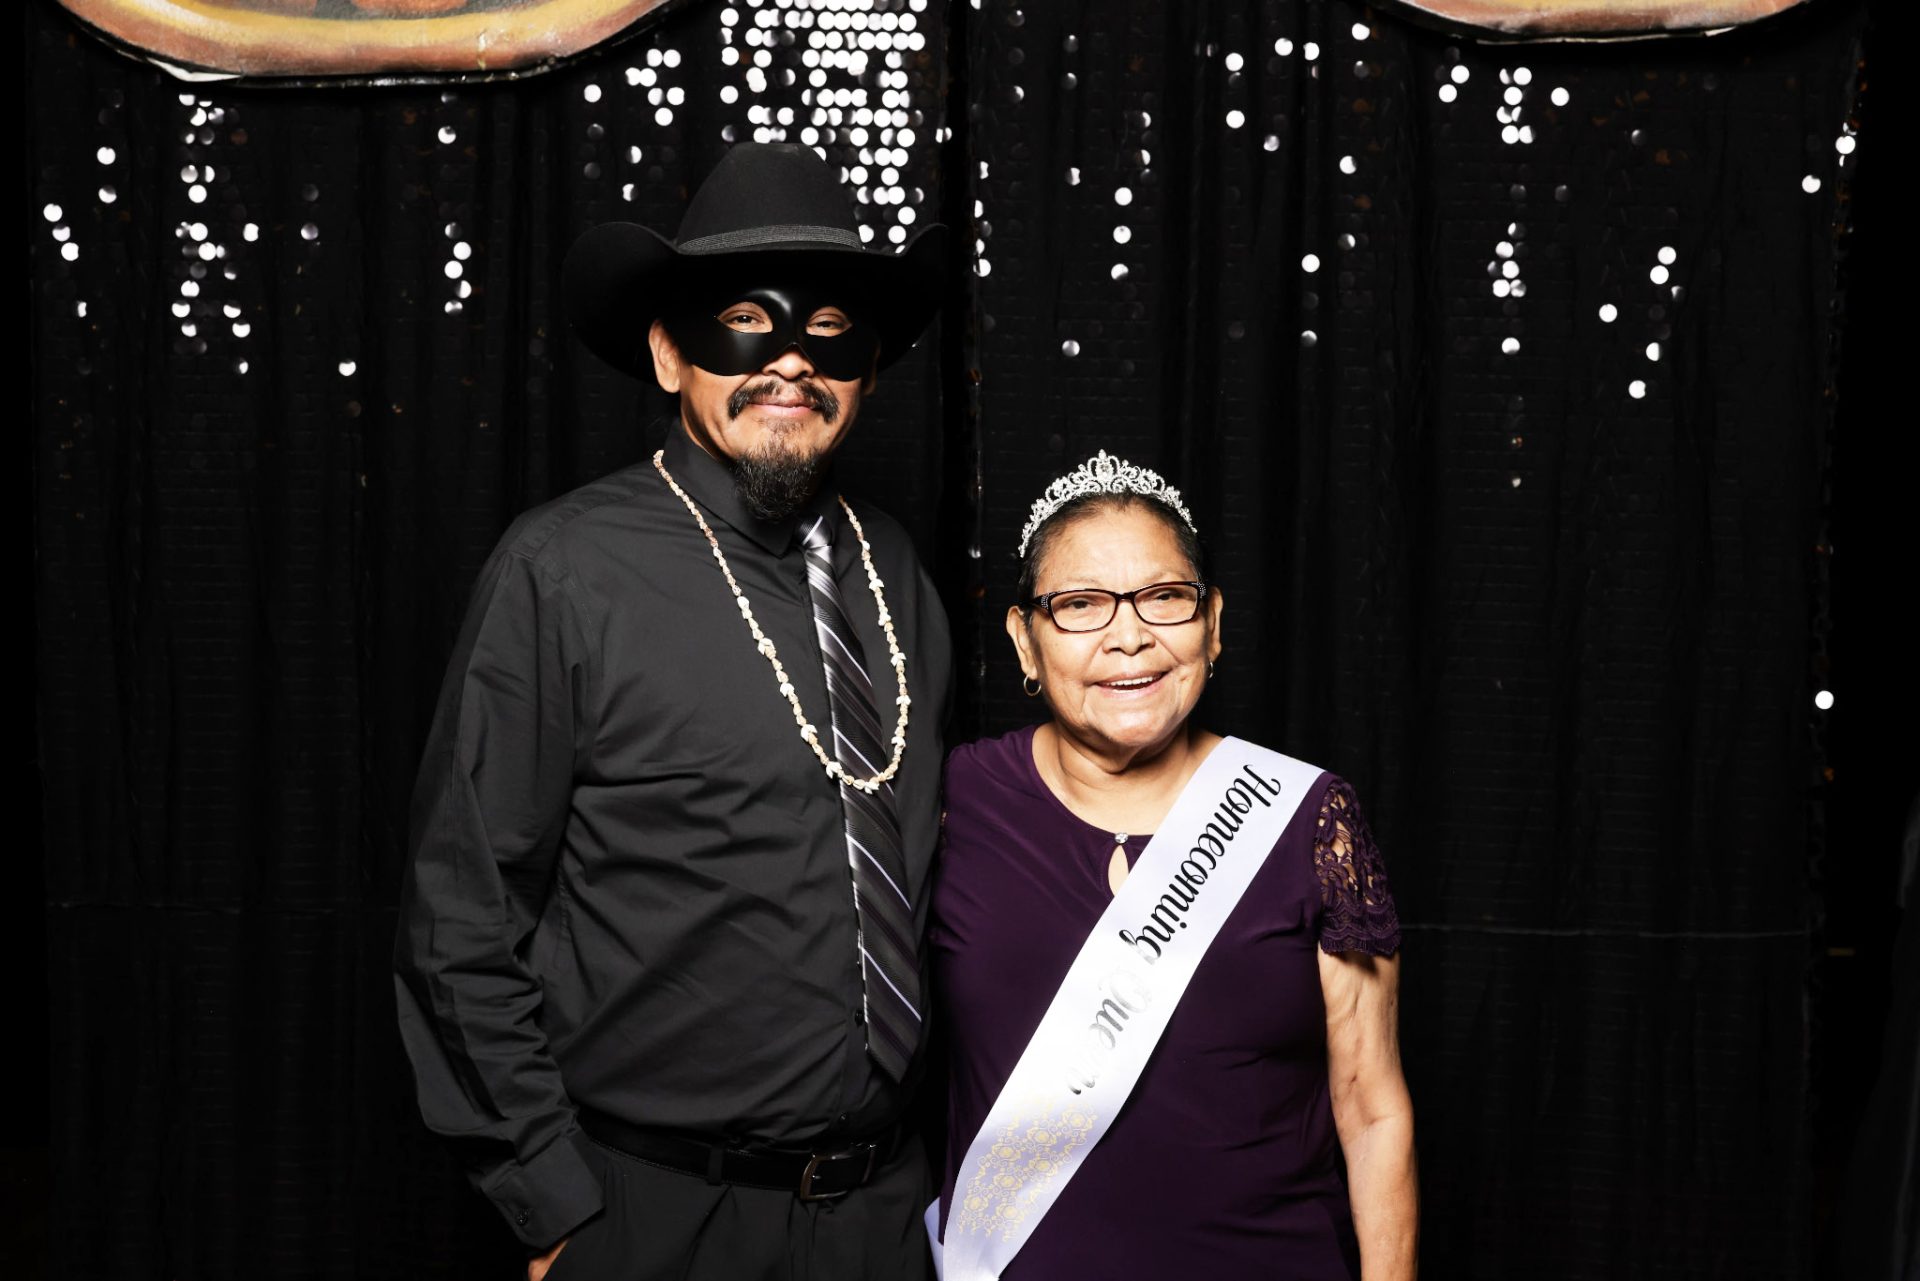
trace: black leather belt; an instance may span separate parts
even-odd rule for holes
[[[834,1200],[865,1184],[898,1150],[902,1127],[896,1125],[875,1138],[832,1151],[741,1148],[709,1143],[696,1138],[642,1128],[587,1108],[579,1108],[580,1127],[594,1142],[644,1163],[704,1178],[709,1182],[790,1191],[803,1202]]]

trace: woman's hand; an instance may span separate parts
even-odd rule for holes
[[[1318,957],[1327,1018],[1328,1069],[1333,1114],[1348,1168],[1350,1200],[1360,1249],[1362,1281],[1411,1281],[1416,1272],[1418,1205],[1411,1102],[1401,1069],[1397,1038],[1398,956],[1385,958],[1350,952]]]
[[[564,1238],[546,1252],[529,1260],[527,1267],[528,1281],[542,1281],[561,1252],[567,1246],[569,1238]]]

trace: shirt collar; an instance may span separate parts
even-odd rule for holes
[[[750,513],[738,494],[730,469],[693,443],[683,423],[676,417],[669,420],[664,447],[664,463],[676,481],[706,511],[774,556],[782,556],[796,543],[801,523],[815,514],[832,513],[836,491],[830,467],[816,493],[795,516],[783,521],[764,521]]]

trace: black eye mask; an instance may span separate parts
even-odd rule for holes
[[[669,327],[682,354],[694,365],[714,375],[735,376],[758,372],[795,347],[818,374],[833,381],[860,381],[871,373],[879,346],[879,332],[841,292],[831,295],[827,289],[808,285],[759,286],[731,292],[721,304],[681,315]],[[767,332],[741,332],[721,323],[722,309],[744,301],[758,304],[768,315],[772,328]],[[845,332],[831,336],[808,334],[806,325],[816,312],[826,306],[838,306],[850,321]]]

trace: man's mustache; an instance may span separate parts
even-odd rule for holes
[[[737,419],[755,401],[764,397],[776,399],[782,398],[783,391],[790,390],[798,395],[807,405],[829,423],[836,421],[841,409],[840,401],[832,392],[809,381],[790,381],[774,378],[770,378],[754,383],[744,384],[729,396],[727,408],[729,419]]]

